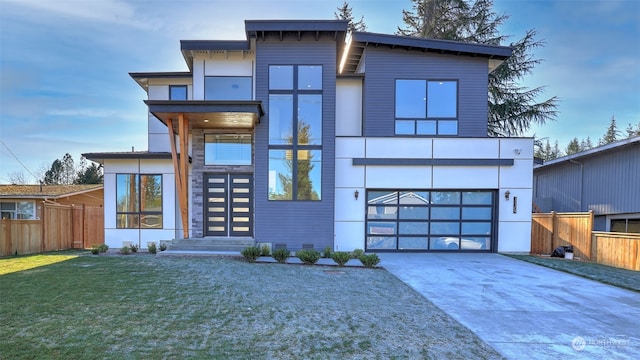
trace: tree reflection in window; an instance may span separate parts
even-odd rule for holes
[[[116,224],[117,228],[162,228],[162,175],[134,174],[117,174],[116,189],[117,196],[116,213]]]

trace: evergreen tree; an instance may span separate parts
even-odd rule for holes
[[[46,171],[45,174],[43,183],[49,185],[58,185],[62,184],[63,173],[64,169],[63,163],[57,158],[52,164],[49,170]]]
[[[618,140],[620,136],[620,132],[617,128],[617,126],[615,116],[612,116],[611,120],[606,132],[605,133],[599,141],[599,145],[604,145],[612,143]]]
[[[569,143],[567,146],[566,150],[566,154],[569,155],[577,153],[581,151],[582,151],[581,146],[576,137],[574,137]]]
[[[364,21],[364,16],[361,16],[360,21],[355,21],[354,16],[353,18],[352,10],[348,2],[344,1],[342,6],[337,8],[337,12],[334,13],[335,19],[340,20],[348,20],[348,27],[350,32],[357,31],[366,31],[366,25]]]
[[[94,163],[90,165],[85,167],[78,170],[77,175],[75,179],[75,184],[99,184],[103,183],[103,176],[104,176],[100,167]]]
[[[640,136],[640,123],[639,121],[634,130],[633,124],[629,123],[627,128],[625,129],[627,137],[628,138],[634,137],[636,136]]]
[[[512,56],[497,67],[489,76],[488,103],[489,109],[488,130],[489,136],[514,136],[521,135],[530,128],[532,123],[543,124],[548,120],[555,120],[558,99],[553,97],[541,102],[536,102],[538,97],[543,93],[544,87],[529,89],[517,84],[543,60],[534,58],[532,51],[545,44],[541,41],[535,39],[536,34],[535,30],[528,30],[523,38],[509,45],[514,48]],[[398,28],[398,34],[408,36],[424,37],[494,45],[499,45],[507,40],[507,36],[501,35],[498,28],[508,19],[507,15],[499,15],[492,11],[493,0],[412,0],[412,10],[403,10],[403,20],[406,28]]]

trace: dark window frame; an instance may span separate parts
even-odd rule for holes
[[[435,136],[440,137],[454,137],[459,135],[459,114],[460,96],[459,87],[460,83],[459,79],[443,78],[415,79],[416,78],[396,78],[394,81],[394,135],[401,136],[416,136],[431,137]],[[425,92],[425,105],[425,117],[397,117],[397,101],[398,81],[415,81],[424,82]],[[455,117],[429,117],[429,110],[428,106],[429,98],[429,84],[434,82],[452,82],[456,84],[455,113]],[[418,123],[419,121],[431,122],[431,121],[435,122],[435,134],[422,134],[418,133]],[[442,122],[452,122],[456,121],[456,130],[455,134],[441,134],[440,127]],[[406,133],[397,133],[397,125],[399,121],[408,122],[413,122],[413,132],[405,134]]]
[[[497,230],[498,214],[497,191],[487,189],[373,189],[366,189],[365,200],[365,250],[381,252],[398,251],[407,252],[442,251],[458,251],[469,252],[473,251],[484,252],[494,252],[497,241]],[[465,238],[487,238],[489,248],[473,250],[462,248],[459,243],[457,249],[432,248],[430,238],[446,238],[455,236],[461,240]],[[422,219],[400,217],[401,208],[406,207],[400,200],[401,193],[423,193],[427,193],[428,199],[426,204],[411,204],[412,207],[421,208],[427,208],[427,217]],[[369,204],[369,197],[371,192],[395,193],[395,202],[381,205]],[[479,193],[491,193],[491,199],[489,204],[464,204],[464,193]],[[462,212],[466,208],[473,208],[490,209],[491,219],[465,219]],[[463,234],[462,228],[465,223],[473,224],[490,223],[490,234]],[[369,248],[368,241],[369,237],[395,238],[395,248]],[[433,204],[433,194],[438,192],[447,193],[457,193],[459,198],[456,204]],[[427,238],[427,248],[400,248],[400,238]],[[427,225],[427,229],[425,233],[401,234],[400,229],[402,223],[423,223]],[[431,211],[435,208],[442,208],[458,209],[457,219],[434,219]],[[457,225],[457,232],[432,234],[431,222]],[[385,214],[391,208],[395,208],[394,217],[370,218],[370,208],[378,211],[378,207],[384,207]],[[382,228],[391,224],[394,230],[393,234],[372,234],[370,230],[372,224],[384,224]]]
[[[252,76],[241,76],[221,75],[223,76],[215,75],[205,75],[204,78],[204,100],[211,101],[215,101],[220,100],[224,101],[245,100],[252,100],[254,97],[254,85]],[[207,79],[211,79],[213,78],[229,78],[244,79],[248,79],[250,84],[249,91],[249,95],[247,99],[213,99],[207,97]]]
[[[169,85],[169,100],[174,100],[178,101],[182,100],[188,100],[188,85]],[[173,95],[173,91],[171,91],[175,89],[184,89],[185,98],[183,99],[182,98],[178,99],[174,98]]]
[[[163,212],[164,208],[163,199],[164,192],[163,185],[163,175],[156,173],[151,174],[149,173],[116,173],[116,196],[115,200],[116,212],[116,229],[137,229],[158,230],[164,228],[164,221]],[[122,175],[127,176],[136,175],[136,191],[137,211],[119,211],[118,206],[118,177]],[[144,211],[141,210],[142,198],[142,176],[158,176],[160,179],[160,210]],[[145,216],[159,216],[160,222],[160,227],[143,227],[141,219]],[[137,226],[121,226],[119,219],[120,216],[137,216]]]
[[[291,151],[292,157],[291,159],[292,163],[291,171],[292,181],[291,199],[282,199],[272,198],[269,193],[268,201],[322,201],[322,180],[318,186],[318,199],[298,199],[298,165],[299,163],[298,154],[300,150],[317,151],[321,154],[319,162],[322,167],[323,143],[324,136],[321,135],[320,144],[299,144],[297,131],[299,123],[298,112],[294,110],[299,108],[299,95],[321,95],[321,119],[319,132],[323,135],[324,131],[324,75],[324,66],[321,64],[268,64],[269,71],[272,66],[276,67],[291,66],[293,70],[292,89],[271,89],[269,83],[267,87],[268,91],[268,95],[292,95],[292,101],[293,113],[291,127],[294,131],[292,135],[293,144],[268,144],[268,151],[275,150],[280,150]],[[299,67],[311,67],[313,66],[320,67],[321,85],[321,89],[309,89],[299,88]],[[322,168],[319,169],[320,175],[322,179]]]

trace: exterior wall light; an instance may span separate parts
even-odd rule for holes
[[[359,191],[357,190],[354,191],[354,196],[355,200],[358,200],[359,195]]]
[[[506,200],[508,201],[510,197],[510,191],[507,190],[504,195],[505,199]]]

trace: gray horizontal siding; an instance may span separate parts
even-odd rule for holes
[[[302,248],[302,244],[313,244],[315,248],[321,250],[326,246],[333,246],[334,230],[335,116],[336,60],[336,42],[322,39],[318,41],[258,41],[256,47],[256,98],[264,103],[266,114],[256,128],[255,151],[255,236],[257,241],[262,242],[284,243],[293,250]],[[268,65],[285,64],[295,65],[306,64],[323,66],[323,102],[322,201],[268,201],[268,128],[269,124],[268,83]]]
[[[534,197],[552,199],[553,208],[550,210],[559,211],[584,211],[593,210],[595,215],[603,215],[625,213],[640,213],[640,142],[609,152],[597,153],[592,156],[579,159],[584,167],[584,174],[581,175],[581,164],[569,162],[553,166],[534,169]]]
[[[408,79],[455,79],[459,81],[458,88],[458,109],[459,137],[487,137],[488,64],[486,59],[461,56],[443,55],[428,53],[411,52],[399,49],[387,49],[368,47],[366,50],[365,65],[364,98],[364,136],[393,136],[395,131],[394,119],[395,115],[395,80],[399,78]]]

